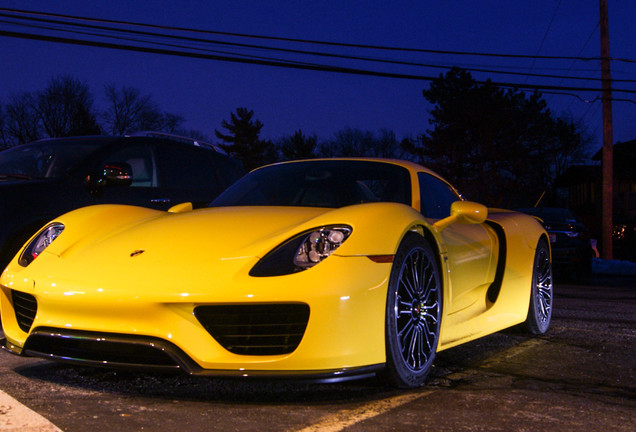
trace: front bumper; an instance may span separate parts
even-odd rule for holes
[[[75,279],[59,277],[53,279],[24,270],[20,275],[6,272],[0,280],[0,309],[7,342],[14,352],[56,360],[95,365],[171,369],[180,369],[190,373],[222,376],[305,377],[321,380],[345,379],[350,376],[365,375],[381,369],[385,361],[384,329],[387,287],[391,264],[377,264],[365,257],[334,257],[307,271],[285,276],[260,278],[249,277],[245,272],[224,273],[215,279],[190,278],[189,285],[199,286],[206,281],[208,289],[189,290],[175,284],[179,277],[161,278],[154,275],[127,281],[129,285],[138,286],[137,290],[124,289],[116,284],[120,277],[110,280],[104,275],[79,282]],[[303,303],[309,305],[310,315],[302,338],[294,352],[272,355],[245,355],[233,353],[218,342],[195,316],[194,308],[204,305],[282,304],[280,303]],[[37,312],[28,331],[21,330],[10,294],[14,290],[31,294],[37,301]],[[155,364],[143,356],[148,347],[169,359],[169,364]],[[254,259],[232,261],[234,270],[251,268]],[[59,341],[73,341],[63,350],[57,352],[49,347],[60,346]],[[120,360],[135,350],[140,351],[140,359]],[[213,287],[223,286],[222,291]]]
[[[183,372],[192,375],[221,378],[260,379],[275,380],[300,380],[321,383],[339,382],[370,377],[384,369],[384,364],[371,365],[367,366],[326,370],[299,370],[289,371],[267,370],[225,370],[203,369],[174,344],[157,338],[78,331],[69,331],[45,328],[38,328],[31,333],[24,349],[12,344],[4,338],[0,339],[0,347],[13,354],[34,357],[71,364],[96,367],[157,372]]]

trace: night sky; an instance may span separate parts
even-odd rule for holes
[[[393,78],[285,68],[200,59],[0,37],[0,104],[5,105],[12,94],[43,89],[52,76],[68,74],[88,84],[98,108],[103,108],[103,88],[108,82],[137,88],[144,94],[150,94],[163,111],[178,114],[185,118],[184,128],[197,130],[210,137],[237,107],[249,107],[264,124],[262,138],[276,139],[299,130],[326,139],[346,126],[375,132],[381,129],[393,130],[398,138],[415,137],[427,130],[430,106],[421,93],[430,83],[423,79]],[[240,1],[48,1],[32,0],[28,1],[0,1],[0,7],[111,20],[243,34],[350,44],[458,52],[596,58],[600,56],[599,1],[561,0],[523,1],[450,0],[446,1]],[[418,65],[402,65],[212,44],[197,46],[223,56],[247,56],[421,77],[437,77],[452,65],[491,72],[471,72],[479,80],[491,79],[496,82],[600,89],[600,62],[596,60],[517,58],[380,50],[206,34],[186,35],[219,41],[413,63]],[[613,97],[631,100],[614,102],[614,141],[636,140],[636,1],[609,1],[610,54],[620,60],[612,61],[612,78],[628,82],[614,82],[614,88],[635,93],[614,93]],[[601,102],[584,102],[600,96],[599,92],[566,91],[577,96],[544,94],[553,112],[583,122],[595,140],[593,151],[601,146]],[[24,27],[12,19],[0,16],[0,31],[22,32],[140,45],[135,42]],[[146,44],[144,46],[182,51],[186,49]],[[523,76],[528,73],[559,76],[555,78]],[[184,41],[161,41],[174,45],[185,45]],[[584,80],[568,79],[564,76],[588,78]]]

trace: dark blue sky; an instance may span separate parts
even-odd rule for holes
[[[345,127],[374,131],[392,129],[399,138],[416,136],[428,129],[427,113],[431,108],[421,93],[430,83],[423,81],[310,71],[84,47],[2,37],[0,41],[0,103],[5,105],[10,94],[43,89],[53,75],[70,74],[89,85],[98,107],[103,107],[103,86],[108,83],[135,87],[154,98],[163,110],[184,116],[186,128],[198,130],[210,137],[238,106],[250,108],[264,124],[262,136],[275,139],[299,129],[326,139]],[[524,1],[466,0],[394,2],[365,0],[305,2],[301,1],[64,1],[3,1],[0,7],[216,31],[333,42],[450,51],[576,57],[599,57],[599,1],[561,0]],[[227,41],[438,65],[511,72],[600,78],[600,62],[546,59],[508,58],[365,50],[204,35],[192,35]],[[636,31],[634,27],[636,1],[609,1],[610,45],[611,57],[632,60],[612,62],[612,79],[636,80]],[[289,55],[273,52],[213,46],[207,48],[245,54],[387,72],[436,77],[447,69],[347,61],[340,59]],[[596,140],[596,148],[601,145],[601,102],[587,103],[573,96],[544,94],[553,112],[582,121]],[[598,81],[529,77],[473,71],[474,77],[501,82],[593,88],[601,86]],[[614,102],[614,140],[621,141],[636,139],[636,102]],[[16,26],[0,16],[0,30],[51,33]],[[596,92],[566,91],[589,101],[600,95]],[[616,83],[615,88],[636,91],[636,82]],[[614,93],[614,97],[636,101],[636,93]]]

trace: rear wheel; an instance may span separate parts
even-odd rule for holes
[[[536,335],[545,333],[548,329],[551,320],[553,300],[553,281],[551,263],[549,249],[545,239],[540,239],[535,253],[530,300],[528,315],[525,325],[527,330],[531,333]]]
[[[418,234],[407,234],[397,252],[391,273],[387,297],[386,320],[386,351],[387,359],[384,377],[391,385],[402,388],[410,388],[422,385],[432,366],[438,345],[442,308],[442,288],[437,260],[429,244]]]

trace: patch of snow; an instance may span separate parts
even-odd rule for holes
[[[616,260],[606,260],[594,258],[592,264],[592,270],[594,274],[616,275],[625,276],[636,276],[636,263],[628,261]]]

